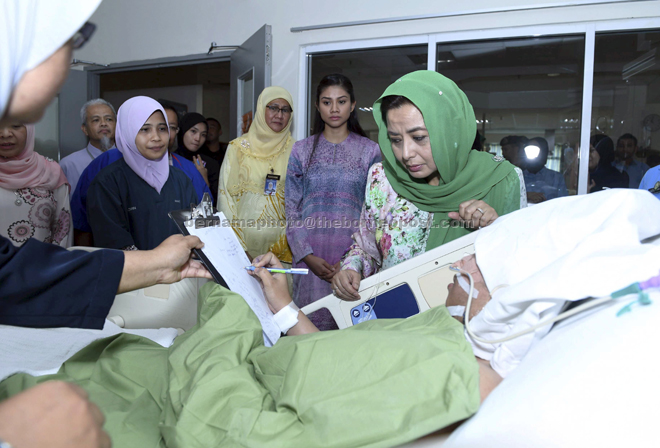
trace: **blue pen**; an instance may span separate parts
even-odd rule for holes
[[[272,273],[295,274],[304,275],[308,275],[309,270],[305,268],[293,268],[289,269],[271,268],[263,268]],[[253,271],[256,269],[255,266],[248,266],[244,268],[249,271]]]

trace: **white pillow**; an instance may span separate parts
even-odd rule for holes
[[[660,328],[660,291],[651,293],[652,304],[647,306],[634,306],[631,312],[615,317],[618,311],[633,300],[633,295],[622,298],[586,316],[575,316],[565,323],[561,323],[531,350],[516,369],[493,391],[476,414],[453,433],[442,448],[485,447],[521,448],[658,446],[658,420],[660,400],[660,363],[658,356],[657,335]]]
[[[660,239],[649,245],[647,238],[660,235],[660,201],[647,191],[624,189],[613,189],[593,194],[559,198],[506,215],[492,225],[480,230],[474,244],[477,261],[489,289],[493,291],[497,285],[511,285],[493,292],[492,299],[470,323],[470,329],[479,337],[489,340],[496,340],[518,332],[559,313],[566,301],[575,301],[591,296],[604,296],[627,286],[635,281],[644,280],[658,274],[660,255]],[[503,377],[514,371],[529,350],[547,334],[547,326],[524,336],[503,343],[487,344],[468,338],[477,356],[489,360],[492,367]]]

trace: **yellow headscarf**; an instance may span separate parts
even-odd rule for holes
[[[285,128],[278,132],[273,131],[266,123],[266,105],[272,101],[281,98],[292,104],[291,94],[281,87],[265,87],[258,100],[254,120],[247,133],[231,141],[226,157],[233,166],[227,174],[226,184],[230,194],[235,195],[241,194],[241,191],[251,191],[257,194],[263,194],[264,182],[267,173],[279,174],[282,180],[278,184],[278,190],[281,189],[284,196],[284,180],[286,176],[286,170],[294,141],[289,130],[294,117],[292,112]]]
[[[293,103],[291,95],[286,89],[276,86],[272,86],[263,90],[258,99],[255,113],[255,117],[250,127],[248,132],[234,141],[247,140],[249,147],[239,143],[239,146],[247,150],[247,154],[258,157],[269,158],[283,151],[291,139],[290,129],[293,118],[292,112],[286,127],[278,133],[274,131],[267,125],[265,117],[266,106],[272,101],[280,98],[286,100],[291,107]]]
[[[246,134],[233,140],[229,146],[221,169],[218,196],[218,208],[223,211],[230,221],[237,219],[245,220],[272,219],[283,223],[285,216],[284,194],[288,161],[294,142],[289,130],[293,119],[292,113],[286,126],[281,132],[274,132],[265,122],[266,105],[276,99],[281,98],[292,104],[292,98],[288,91],[280,87],[268,87],[259,95],[254,121]],[[260,228],[234,227],[236,232],[244,247],[254,256],[270,251],[274,252],[281,261],[291,262],[291,254],[286,240],[285,225],[268,225]],[[280,175],[275,195],[264,195],[266,174]]]
[[[282,87],[272,86],[263,90],[258,99],[254,120],[246,134],[231,141],[227,154],[234,168],[228,173],[227,186],[231,195],[239,194],[239,190],[247,190],[262,194],[265,175],[270,172],[280,175],[282,181],[278,186],[278,190],[283,187],[289,157],[294,141],[289,130],[293,119],[293,112],[286,127],[281,132],[275,132],[267,125],[265,117],[266,105],[272,101],[279,98],[285,99],[291,106],[293,101],[289,92]]]

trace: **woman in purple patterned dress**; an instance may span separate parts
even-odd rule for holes
[[[288,164],[285,195],[286,215],[288,222],[287,237],[293,256],[293,266],[311,269],[310,275],[298,275],[293,278],[293,300],[301,308],[331,293],[331,279],[339,269],[340,258],[352,243],[351,235],[359,229],[359,219],[364,200],[367,175],[370,165],[380,161],[381,156],[378,144],[367,138],[358,121],[355,108],[356,102],[352,84],[348,78],[338,73],[323,78],[319,84],[316,97],[316,115],[313,135],[294,144]],[[338,328],[331,315],[325,308],[310,315],[312,322],[321,330]]]

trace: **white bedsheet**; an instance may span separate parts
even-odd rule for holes
[[[660,268],[660,240],[650,243],[644,240],[660,234],[660,201],[648,192],[639,190],[615,189],[588,195],[555,199],[502,217],[491,226],[480,230],[475,243],[477,261],[490,291],[502,284],[510,285],[495,292],[492,299],[470,323],[470,327],[477,336],[490,340],[497,339],[518,332],[559,313],[567,302],[590,297],[606,296],[629,285],[658,275]],[[521,337],[499,344],[484,344],[473,340],[466,334],[477,356],[489,360],[493,368],[503,377],[513,371],[531,348],[548,333],[550,325]]]
[[[657,344],[656,337],[660,320],[660,290],[650,293],[651,305],[635,307],[629,312],[617,317],[617,312],[634,298],[629,296],[608,304],[594,312],[572,317],[558,325],[539,343],[533,347],[517,369],[510,374],[486,399],[477,413],[458,428],[444,444],[439,443],[427,445],[457,448],[487,447],[492,448],[523,448],[644,447],[658,446],[657,428],[658,404],[660,400],[660,382],[658,378]]]
[[[64,361],[93,341],[120,333],[128,333],[146,337],[165,347],[169,347],[178,333],[174,328],[127,330],[119,327],[110,321],[106,320],[103,330],[96,330],[65,328],[39,329],[0,325],[0,381],[18,372],[23,372],[37,376],[57,373]]]

